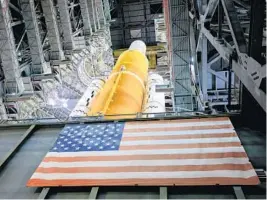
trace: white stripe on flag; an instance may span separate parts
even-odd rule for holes
[[[234,132],[234,129],[232,128],[228,128],[230,129],[218,129],[200,130],[191,130],[173,131],[159,131],[141,132],[127,132],[123,133],[123,137],[127,137],[144,136],[160,136],[177,135],[184,135],[201,134],[217,134],[226,133],[230,133]]]
[[[228,147],[208,148],[192,148],[176,149],[172,149],[152,150],[131,150],[123,151],[125,150],[115,151],[92,151],[72,152],[59,152],[61,153],[55,152],[50,152],[45,156],[48,157],[78,157],[97,156],[95,157],[101,156],[105,156],[136,155],[156,155],[177,154],[196,154],[217,153],[238,152],[245,152],[242,146],[239,147]]]
[[[203,171],[194,171],[188,172],[190,171],[167,172],[169,171],[163,172],[134,172],[100,173],[69,173],[71,174],[65,173],[55,173],[51,174],[43,173],[35,173],[32,177],[32,179],[56,180],[69,179],[132,179],[136,178],[145,179],[150,178],[148,179],[163,178],[200,178],[219,177],[242,178],[247,178],[252,177],[257,175],[253,169],[251,170],[244,171],[234,170],[225,170]]]
[[[226,121],[216,121],[198,122],[193,122],[179,123],[181,122],[173,123],[161,123],[159,122],[158,124],[154,123],[153,124],[145,123],[135,124],[127,123],[126,121],[125,129],[146,128],[160,128],[167,127],[165,128],[174,127],[189,127],[206,126],[223,125],[231,125],[231,122],[228,120],[224,120]]]
[[[235,158],[229,157],[229,158],[207,159],[186,159],[164,160],[137,160],[115,161],[101,161],[73,162],[42,162],[39,167],[49,168],[54,167],[66,168],[71,167],[107,167],[126,166],[124,167],[131,166],[175,166],[196,165],[206,165],[227,164],[244,164],[249,163],[248,158]]]
[[[236,142],[240,142],[238,138],[236,137],[224,137],[222,138],[209,138],[191,139],[182,139],[164,140],[145,140],[127,141],[121,141],[121,145],[119,146],[132,146],[144,145],[148,145],[167,144],[192,144],[213,143],[217,143]]]

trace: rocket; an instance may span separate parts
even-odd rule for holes
[[[143,101],[146,94],[146,86],[148,75],[148,68],[149,64],[148,60],[146,56],[146,47],[145,43],[139,40],[135,40],[130,46],[129,49],[123,52],[119,57],[112,71],[104,85],[101,90],[97,93],[88,107],[87,116],[94,116],[103,115],[107,119],[117,119],[134,118],[136,113],[142,112]]]

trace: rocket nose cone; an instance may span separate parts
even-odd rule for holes
[[[144,54],[145,56],[146,52],[146,45],[143,41],[139,40],[134,40],[136,41],[132,42],[129,48],[129,50],[137,50]]]

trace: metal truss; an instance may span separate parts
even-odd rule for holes
[[[31,55],[32,64],[31,68],[32,72],[32,74],[36,74],[51,73],[51,69],[49,65],[48,67],[45,61],[44,56],[43,47],[40,34],[36,12],[36,5],[34,4],[34,0],[21,0],[20,6],[23,18],[24,19],[25,29],[27,32],[27,37]]]
[[[17,93],[21,93],[25,90],[22,78],[19,72],[19,62],[18,62],[14,36],[12,26],[12,19],[8,6],[7,1],[1,1],[0,4],[0,46],[1,62],[1,66],[2,66],[5,78],[5,86],[6,84],[5,92],[9,94]]]
[[[188,4],[187,0],[183,0],[173,1],[169,0],[167,4],[168,6],[166,10],[168,16],[169,22],[165,24],[170,27],[166,28],[170,35],[167,36],[169,45],[169,50],[171,55],[172,77],[174,84],[174,100],[175,106],[177,111],[191,110],[191,112],[194,108],[193,103],[193,96],[191,82],[190,67],[189,69],[190,61],[190,40],[189,42],[190,34],[190,27],[188,11]]]
[[[107,61],[110,57],[110,33],[107,29],[107,23],[110,19],[110,14],[109,1],[91,0],[60,0],[56,1],[50,0],[20,0],[11,2],[2,0],[0,3],[1,8],[0,13],[0,49],[1,64],[5,78],[3,83],[5,96],[1,99],[5,103],[14,103],[18,117],[25,118],[38,117],[42,116],[47,117],[65,118],[69,112],[65,112],[64,108],[54,111],[52,107],[45,111],[41,105],[46,105],[47,96],[44,91],[54,92],[55,91],[64,99],[79,98],[86,87],[83,82],[90,81],[91,75],[84,74],[82,68],[78,67],[81,61],[78,58],[93,60],[98,60],[102,55],[107,57],[101,60],[101,66],[95,66],[99,71],[106,70],[105,67],[109,66],[111,61]],[[6,118],[3,111],[6,110],[1,108],[1,118]],[[93,61],[89,66],[91,69]],[[98,65],[97,61],[93,65]],[[58,115],[55,113],[64,113]]]
[[[243,9],[248,9],[248,6],[241,1],[227,0],[210,0],[205,10],[199,13],[203,13],[197,21],[200,32],[197,44],[197,51],[202,51],[202,73],[203,77],[202,83],[202,87],[206,93],[206,83],[205,79],[207,72],[207,59],[203,56],[207,56],[205,50],[206,46],[205,41],[206,39],[216,50],[222,59],[228,63],[231,69],[235,74],[256,100],[262,108],[266,111],[266,94],[260,87],[264,78],[266,80],[266,66],[261,64],[252,57],[248,56],[248,49],[246,35],[243,30],[245,30],[244,25],[246,23],[240,21],[242,17],[246,19],[246,13],[241,15],[237,8],[239,5]],[[212,18],[217,9],[218,17],[217,21]],[[216,21],[218,25],[216,29],[212,25],[212,21]],[[225,27],[229,27],[227,32]],[[229,35],[231,39],[229,42]],[[225,39],[227,35],[228,39]]]

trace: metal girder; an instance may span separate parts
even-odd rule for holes
[[[247,49],[246,40],[244,35],[243,30],[240,24],[234,4],[233,0],[221,0],[221,1],[228,24],[231,31],[231,33],[234,43],[236,47],[237,52],[246,53],[247,53]]]
[[[246,198],[241,187],[239,186],[234,186],[233,188],[235,195],[237,199],[246,199]]]
[[[202,38],[202,54],[201,52],[202,60],[201,58],[202,63],[200,64],[202,64],[201,69],[201,87],[203,95],[203,100],[206,101],[208,97],[207,92],[207,88],[208,84],[207,79],[208,81],[208,67],[207,58],[208,54],[207,49],[207,39],[204,35]]]
[[[110,15],[111,10],[109,0],[103,0],[104,10],[104,12],[106,20],[107,21],[109,22],[111,19],[111,13]]]
[[[92,28],[93,32],[95,32],[99,29],[99,25],[97,24],[99,24],[96,12],[95,1],[96,0],[87,0],[89,12],[91,23]]]
[[[190,44],[189,40],[190,36],[190,27],[188,11],[188,2],[183,0],[174,1],[168,0],[168,11],[167,15],[169,20],[168,29],[170,36],[169,41],[168,41],[171,54],[172,75],[174,83],[174,96],[183,93],[192,93],[191,82],[191,77],[189,65],[190,63]],[[186,97],[176,97],[175,100],[176,108],[187,109],[192,109],[193,99],[189,99]],[[190,100],[191,104],[187,104]],[[185,100],[187,103],[183,103]]]
[[[6,92],[9,93],[21,93],[25,90],[23,82],[19,69],[19,64],[17,58],[15,42],[12,26],[11,24],[12,20],[7,2],[8,1],[2,0],[0,2],[0,54],[2,63],[2,67],[5,77],[5,83],[7,87],[8,87]]]
[[[243,1],[239,0],[234,0],[235,3],[241,6],[246,9],[249,9],[251,7]]]
[[[43,188],[37,199],[41,199],[44,200],[47,196],[50,190],[50,188]]]
[[[51,68],[46,63],[44,59],[44,54],[42,45],[40,37],[40,35],[35,8],[34,0],[21,0],[20,4],[25,25],[25,28],[27,32],[28,43],[30,48],[32,63],[31,69],[33,74],[51,73]]]
[[[66,50],[72,50],[75,48],[74,43],[72,32],[72,30],[69,11],[68,4],[69,3],[65,0],[59,0],[57,1],[60,17],[61,28],[63,32],[63,49]]]
[[[21,11],[14,5],[10,2],[9,3],[9,7],[15,11],[22,15]]]
[[[83,31],[85,36],[89,36],[92,35],[92,29],[90,19],[89,8],[88,1],[86,0],[80,0],[80,5],[81,13],[83,20]]]
[[[212,18],[216,10],[217,5],[218,7],[219,0],[210,0],[206,9],[203,19],[203,21],[211,21]]]
[[[95,0],[96,9],[97,17],[98,15],[100,25],[106,25],[106,19],[104,11],[103,3],[102,0]]]
[[[93,200],[97,199],[97,195],[98,193],[99,187],[92,187],[90,192],[89,197],[88,199]]]
[[[233,59],[232,68],[236,75],[241,81],[257,101],[266,112],[266,94],[259,88],[261,81],[265,76],[266,78],[266,67],[262,67],[259,63],[252,58],[248,56],[245,54],[239,53],[238,56],[238,61],[234,60]],[[209,41],[221,56],[222,58],[228,62],[229,62],[230,55],[232,54],[233,50],[223,44],[220,43],[217,38],[213,37],[209,31],[203,25],[201,30],[204,35],[206,36]]]
[[[214,48],[215,48],[222,58],[228,62],[229,62],[229,57],[233,50],[234,49],[231,49],[223,44],[220,43],[218,39],[219,38],[214,37],[210,32],[210,31],[205,28],[204,25],[202,25],[201,30],[202,34],[204,34]]]
[[[61,44],[60,35],[56,17],[56,12],[52,0],[41,0],[41,3],[43,11],[45,18],[46,25],[47,29],[47,35],[49,40],[50,46],[50,59],[53,60],[64,60],[65,58],[63,50]]]

